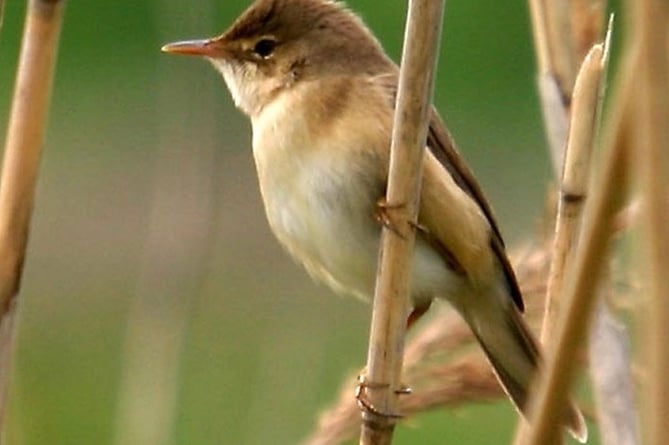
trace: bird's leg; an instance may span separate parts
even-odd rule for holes
[[[411,312],[407,318],[406,330],[409,331],[421,317],[428,311],[431,306],[431,300],[428,300],[427,303],[422,303],[414,307]]]
[[[418,232],[421,232],[425,234],[429,234],[429,231],[426,226],[425,226],[421,224],[416,221],[409,221],[409,225],[415,230]]]
[[[406,329],[407,332],[416,324],[429,309],[431,306],[431,300],[428,300],[427,303],[422,303],[414,307],[407,318]],[[396,394],[410,394],[414,391],[412,389],[409,385],[402,384],[399,389],[395,390]]]

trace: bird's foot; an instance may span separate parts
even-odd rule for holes
[[[404,416],[397,413],[385,412],[379,409],[371,403],[367,397],[367,390],[372,389],[381,389],[388,388],[389,384],[387,383],[378,383],[367,381],[364,370],[358,376],[355,392],[355,397],[360,410],[373,414],[377,416],[396,419],[400,419]],[[401,395],[412,394],[412,389],[405,385],[403,385],[395,391],[395,394]]]
[[[391,214],[393,210],[403,209],[406,205],[405,203],[392,204],[388,203],[385,197],[381,197],[376,203],[375,218],[381,225],[402,238],[406,238],[406,236],[400,229],[400,225],[397,220],[398,219]],[[408,226],[412,229],[420,231],[427,231],[425,227],[421,225],[416,221],[408,220]]]

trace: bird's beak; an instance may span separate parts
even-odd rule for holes
[[[220,38],[210,38],[212,39],[192,40],[175,42],[164,45],[161,49],[164,52],[172,54],[193,55],[220,58],[224,56],[226,52],[224,45]]]

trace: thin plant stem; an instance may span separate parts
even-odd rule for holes
[[[9,120],[0,184],[0,424],[4,421],[14,329],[15,307],[20,285],[29,233],[29,229],[48,111],[53,76],[65,2],[57,0],[31,0],[28,6],[14,94]]]
[[[647,411],[645,416],[648,428],[647,443],[653,445],[666,444],[669,436],[667,421],[669,414],[669,352],[666,341],[669,336],[669,285],[666,275],[669,264],[669,233],[666,228],[669,217],[669,205],[667,201],[669,186],[669,81],[668,77],[669,69],[667,38],[667,22],[669,18],[669,7],[664,0],[645,0],[634,3],[637,19],[635,28],[639,41],[639,64],[640,80],[636,132],[639,148],[638,168],[642,197],[642,216],[645,247],[643,251],[647,268],[648,289],[650,298],[648,327],[645,331],[649,368],[647,391]]]
[[[562,292],[566,265],[570,263],[574,244],[578,237],[583,207],[586,198],[590,167],[590,160],[598,125],[598,118],[601,102],[602,83],[608,60],[608,45],[597,44],[593,47],[585,59],[577,76],[572,102],[571,122],[560,192],[560,197],[553,248],[553,258],[548,283],[545,314],[541,337],[543,344],[547,340],[549,333],[553,331],[553,326],[555,319],[557,297]]]
[[[584,18],[576,14],[576,8],[583,12],[585,8],[581,3],[569,4],[562,2],[546,2],[542,0],[530,0],[530,8],[534,9],[537,2],[541,4],[544,16],[538,18],[532,13],[533,27],[544,27],[545,43],[535,42],[535,47],[545,46],[547,62],[538,61],[538,85],[542,107],[542,112],[549,142],[549,149],[556,178],[560,183],[569,167],[565,165],[567,154],[568,144],[574,144],[574,124],[581,125],[581,116],[575,116],[571,109],[574,99],[573,95],[575,78],[569,73],[577,67],[570,68],[566,66],[567,62],[575,64],[582,59],[575,54],[574,40],[583,41]],[[568,239],[575,236],[579,226],[577,217],[564,218],[564,214],[557,218],[554,245],[556,251],[555,262],[549,283],[544,321],[542,325],[541,340],[545,342],[554,323],[556,300],[560,295],[562,275],[567,255],[573,242]],[[559,202],[558,213],[582,207],[583,202],[574,202],[564,207],[564,193]],[[585,186],[588,180],[588,168],[581,168],[581,177],[578,181],[583,184],[579,193],[585,198],[586,193]],[[588,53],[596,42],[596,35],[587,43]],[[599,22],[598,18],[588,17],[593,22]],[[578,113],[591,113],[581,108]],[[583,70],[583,64],[579,62],[579,71]],[[569,20],[580,23],[573,26]],[[596,128],[590,130],[593,138]],[[589,120],[593,126],[599,123]],[[571,78],[571,85],[565,82]],[[573,30],[574,26],[578,26],[578,31]],[[569,5],[575,7],[570,12]]]
[[[544,0],[544,9],[546,16],[545,23],[547,27],[549,52],[554,75],[558,83],[562,96],[564,100],[571,98],[573,90],[578,62],[575,58],[574,51],[570,6],[570,2],[558,1]],[[568,107],[567,103],[564,104]]]
[[[57,47],[61,24],[63,1],[31,0],[28,9],[13,101],[9,121],[0,182],[0,309],[5,313],[18,292],[28,237],[28,232],[43,141]]]
[[[564,155],[569,127],[569,119],[571,100],[576,73],[582,58],[599,37],[600,33],[593,34],[592,29],[601,29],[596,24],[601,23],[604,11],[605,0],[591,0],[596,7],[589,9],[582,4],[584,0],[573,3],[568,2],[540,0],[528,0],[537,62],[537,84],[545,128],[553,167],[556,179],[561,177]],[[576,11],[591,11],[584,20],[584,14],[576,15]],[[596,17],[592,11],[600,11],[601,17]],[[585,51],[581,48],[585,45]]]
[[[550,19],[555,20],[561,15],[557,6],[549,4],[544,0],[528,0],[537,62],[537,85],[541,106],[542,115],[549,145],[552,163],[557,178],[560,174],[564,148],[568,130],[568,112],[566,105],[570,94],[564,90],[565,76],[560,73],[555,50],[562,47],[562,42],[558,39],[562,36],[556,30],[560,28],[557,23],[550,23]],[[570,92],[573,85],[568,85]],[[565,58],[560,59],[563,63]]]
[[[528,0],[528,4],[530,13],[533,35],[535,54],[537,61],[537,67],[539,74],[549,72],[551,69],[549,39],[546,21],[546,16],[544,2],[543,0]]]
[[[372,317],[366,374],[362,396],[373,409],[363,409],[360,443],[364,445],[381,445],[391,443],[398,406],[398,393],[401,383],[405,331],[409,305],[409,279],[415,232],[411,222],[416,220],[424,148],[426,143],[428,115],[431,103],[442,24],[444,0],[431,1],[411,0],[409,4],[392,139],[387,199],[390,222],[395,230],[383,229]]]
[[[631,373],[631,355],[629,345],[629,335],[624,326],[617,321],[607,302],[612,290],[609,276],[598,291],[600,295],[592,328],[590,332],[588,352],[589,370],[600,438],[602,445],[639,445],[639,430],[634,393],[634,384]],[[598,32],[601,26],[597,21],[596,12],[603,10],[602,2],[592,1],[589,21],[591,28],[582,23],[581,34]],[[614,233],[624,226],[629,227],[629,223],[621,225],[621,214],[633,215],[634,204],[630,204],[614,218]],[[606,52],[610,51],[610,45],[613,29],[613,16],[611,14],[605,40],[605,59],[608,59]],[[582,14],[586,14],[586,7],[583,0],[574,3],[574,8],[580,8]],[[602,83],[602,90],[606,87],[604,79]],[[602,74],[606,77],[606,68]]]

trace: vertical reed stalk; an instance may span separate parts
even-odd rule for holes
[[[583,62],[576,80],[572,100],[570,124],[560,189],[560,195],[553,246],[553,259],[548,279],[546,311],[542,328],[542,342],[546,342],[555,323],[554,302],[562,292],[566,268],[572,259],[573,248],[578,238],[583,207],[586,197],[591,168],[590,160],[598,131],[600,109],[609,52],[610,31],[604,43],[593,46]]]
[[[669,268],[669,204],[667,198],[669,187],[669,71],[667,36],[667,24],[669,20],[669,6],[665,0],[645,0],[636,2],[629,2],[631,7],[635,9],[636,24],[635,28],[639,44],[639,67],[638,107],[636,119],[636,138],[638,145],[638,173],[642,196],[642,216],[645,247],[642,251],[644,255],[650,300],[648,326],[644,331],[649,366],[646,410],[644,417],[647,421],[647,443],[651,445],[666,444],[669,440],[669,427],[667,423],[669,416],[669,349],[666,342],[669,337],[669,283],[666,275]]]
[[[16,81],[9,121],[0,182],[0,426],[4,421],[15,324],[15,309],[26,252],[32,210],[44,136],[57,50],[65,1],[60,0],[29,0]]]
[[[410,222],[416,220],[424,148],[426,142],[429,110],[432,96],[442,24],[444,0],[429,1],[411,0],[409,4],[392,139],[387,199],[390,222],[404,237],[387,228],[383,231],[371,325],[367,367],[367,374],[363,383],[361,396],[370,409],[363,409],[360,441],[362,445],[382,445],[391,443],[396,417],[391,416],[398,412],[398,391],[401,383],[405,331],[409,305],[409,279],[415,232]]]
[[[554,75],[565,102],[565,107],[568,108],[569,100],[573,92],[577,68],[579,64],[574,53],[574,46],[572,38],[571,3],[564,1],[544,1],[544,8],[546,16],[546,22],[548,38],[548,47]]]

